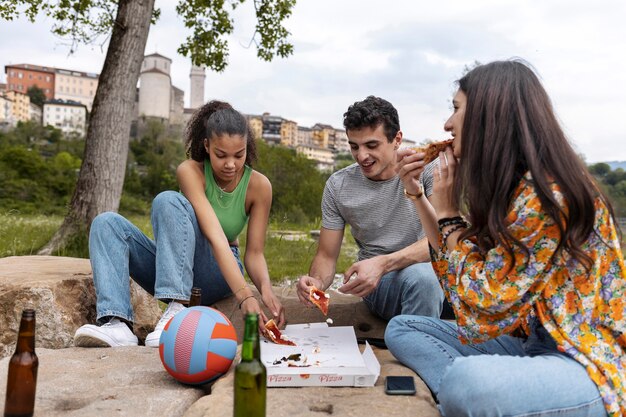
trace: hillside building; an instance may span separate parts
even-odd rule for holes
[[[45,101],[43,108],[43,122],[44,126],[48,125],[53,126],[61,130],[66,134],[75,134],[83,138],[86,133],[86,121],[87,110],[84,104],[72,101],[58,100]]]
[[[184,124],[184,92],[180,89],[172,85],[170,74],[172,60],[157,53],[153,53],[144,57],[141,68],[139,82],[138,115],[141,118],[149,117],[158,119],[171,124]]]

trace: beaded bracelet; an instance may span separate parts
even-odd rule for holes
[[[467,228],[468,225],[466,221],[460,216],[454,216],[456,217],[447,218],[443,218],[438,220],[438,227],[440,232],[443,232],[443,229],[448,226],[456,225],[460,225],[463,227]]]
[[[457,225],[448,230],[442,234],[442,241],[443,245],[446,249],[447,252],[447,240],[450,235],[455,232],[461,229],[462,228],[464,228],[464,226],[460,224],[457,224]]]
[[[248,296],[243,299],[242,300],[239,304],[239,309],[241,309],[242,305],[246,300],[250,298],[254,298],[254,295],[250,295]]]

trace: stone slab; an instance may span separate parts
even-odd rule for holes
[[[95,293],[89,259],[51,256],[16,256],[0,258],[0,358],[13,353],[22,310],[26,308],[34,308],[36,312],[36,342],[38,347],[59,349],[73,346],[73,336],[77,328],[86,323],[94,323],[96,318],[95,307]],[[161,314],[158,304],[150,294],[131,281],[131,300],[135,313],[136,320],[134,324],[136,335],[142,340],[151,331]]]
[[[381,366],[381,375],[374,387],[331,387],[267,388],[267,404],[271,406],[265,415],[273,417],[311,416],[327,416],[331,415],[351,417],[362,417],[366,416],[379,417],[439,417],[440,415],[428,388],[416,374],[396,361],[388,350],[373,348]],[[183,417],[231,417],[233,413],[233,389],[234,373],[231,368],[230,372],[219,380],[212,386],[211,395],[202,397],[187,410]],[[384,391],[384,378],[388,375],[413,375],[416,383],[416,395],[411,396],[387,395]]]
[[[203,389],[180,384],[167,374],[160,361],[158,349],[142,347],[123,347],[119,348],[96,348],[36,349],[39,360],[38,376],[35,409],[35,416],[57,417],[112,416],[127,417],[144,416],[180,417],[192,404],[206,393]],[[9,358],[4,358],[0,363],[0,409],[4,409],[7,370]]]

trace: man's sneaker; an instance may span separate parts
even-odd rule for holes
[[[145,345],[149,347],[153,347],[158,348],[161,334],[165,326],[172,317],[182,310],[186,308],[184,305],[175,301],[171,301],[168,306],[164,313],[155,327],[154,331],[148,334],[145,340]]]
[[[124,322],[117,317],[113,317],[106,323],[101,326],[87,324],[80,327],[76,332],[74,338],[74,346],[81,347],[107,347],[134,346],[138,346],[138,339]]]

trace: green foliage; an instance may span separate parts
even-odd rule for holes
[[[270,146],[261,141],[257,141],[259,159],[255,167],[260,172],[267,176],[272,185],[273,192],[272,215],[275,218],[295,223],[304,223],[319,216],[323,190],[327,175],[319,172],[315,167],[315,163],[301,155],[297,155],[294,150],[278,146]]]
[[[596,179],[603,192],[608,196],[614,207],[616,216],[619,217],[626,217],[626,172],[622,168],[618,168],[613,171],[607,163],[596,163],[588,167],[589,171]]]
[[[108,37],[114,23],[118,2],[114,0],[63,0],[57,1],[35,0],[8,0],[0,2],[0,18],[9,21],[17,18],[23,13],[33,24],[40,13],[54,21],[52,32],[56,35],[73,41],[72,53],[77,42],[88,44],[92,43],[102,36]],[[158,19],[161,11],[155,8],[152,19],[153,23]]]
[[[44,91],[36,85],[33,85],[27,89],[27,94],[30,98],[30,102],[40,107],[41,108],[43,108],[43,104],[46,99],[46,97]]]
[[[130,142],[129,162],[127,168],[124,186],[125,191],[134,196],[150,200],[160,192],[166,190],[178,190],[175,174],[176,167],[185,159],[184,147],[181,137],[168,132],[164,125],[155,120],[149,120],[143,129],[143,133],[140,139]]]
[[[233,10],[246,0],[181,0],[176,7],[177,13],[183,18],[185,27],[193,29],[193,34],[187,37],[184,43],[178,48],[178,52],[184,56],[190,56],[194,65],[205,66],[217,71],[223,71],[227,64],[229,53],[228,42],[225,37],[234,31],[234,23],[228,9]],[[271,61],[275,55],[286,57],[293,53],[293,46],[285,40],[290,35],[283,25],[283,21],[290,16],[295,0],[254,0],[257,19],[256,29],[251,41],[256,43],[258,57],[266,61]]]
[[[63,213],[75,186],[78,169],[80,168],[83,145],[64,140],[59,130],[52,128],[45,128],[30,122],[20,124],[14,129],[5,133],[0,133],[0,210],[15,210],[25,213]]]

